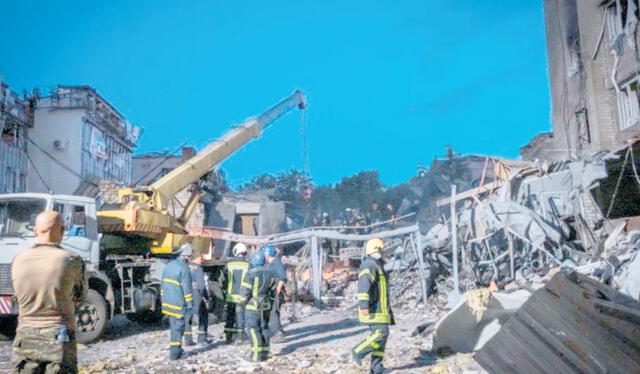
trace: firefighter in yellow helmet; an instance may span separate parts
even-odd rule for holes
[[[366,242],[365,249],[365,255],[358,272],[358,281],[357,290],[359,323],[369,325],[370,335],[352,350],[352,358],[359,366],[366,355],[371,354],[371,360],[370,373],[379,374],[385,371],[383,364],[385,346],[389,333],[389,325],[395,324],[393,314],[390,306],[389,295],[388,277],[383,267],[382,254],[384,243],[380,238],[374,238]]]

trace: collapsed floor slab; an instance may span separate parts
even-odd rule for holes
[[[497,374],[520,372],[533,374],[634,373],[640,372],[640,303],[616,291],[612,288],[578,273],[562,271],[555,275],[547,285],[535,292],[498,333],[476,354],[476,358],[487,371]]]

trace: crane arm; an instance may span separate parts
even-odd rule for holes
[[[296,107],[304,110],[306,103],[306,96],[298,90],[291,95],[285,98],[257,117],[249,119],[226,133],[220,138],[207,146],[195,156],[153,183],[148,187],[147,194],[150,198],[148,202],[154,210],[166,210],[172,198],[190,184],[198,180],[207,173],[217,164],[223,161],[237,150],[253,139],[259,137],[263,129]]]

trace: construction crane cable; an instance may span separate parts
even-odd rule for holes
[[[303,171],[308,177],[310,172],[309,169],[309,162],[308,143],[306,114],[306,110],[301,110],[300,133],[301,131],[301,149],[303,165]]]
[[[34,170],[37,176],[42,183],[47,189],[52,195],[54,192],[52,188],[48,185],[31,158],[27,150],[27,146],[26,141],[24,141],[22,147],[23,151],[29,163],[30,163]]]

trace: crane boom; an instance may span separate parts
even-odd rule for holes
[[[296,90],[293,94],[285,98],[258,116],[250,119],[230,130],[221,137],[208,145],[195,156],[147,187],[125,188],[119,190],[120,209],[102,210],[98,212],[100,228],[102,232],[137,232],[142,234],[153,235],[171,233],[182,234],[186,233],[184,226],[184,217],[174,217],[170,215],[168,209],[170,203],[177,193],[181,191],[204,176],[216,165],[224,160],[251,140],[258,137],[266,127],[296,107],[304,109],[306,105],[306,98],[303,92]]]
[[[253,139],[259,137],[263,129],[296,107],[304,108],[306,99],[302,91],[296,91],[257,117],[248,120],[227,132],[222,137],[210,144],[195,156],[153,183],[148,187],[154,194],[153,203],[156,209],[162,210],[167,209],[169,201],[179,192],[206,174],[217,164],[224,160],[237,150]]]

